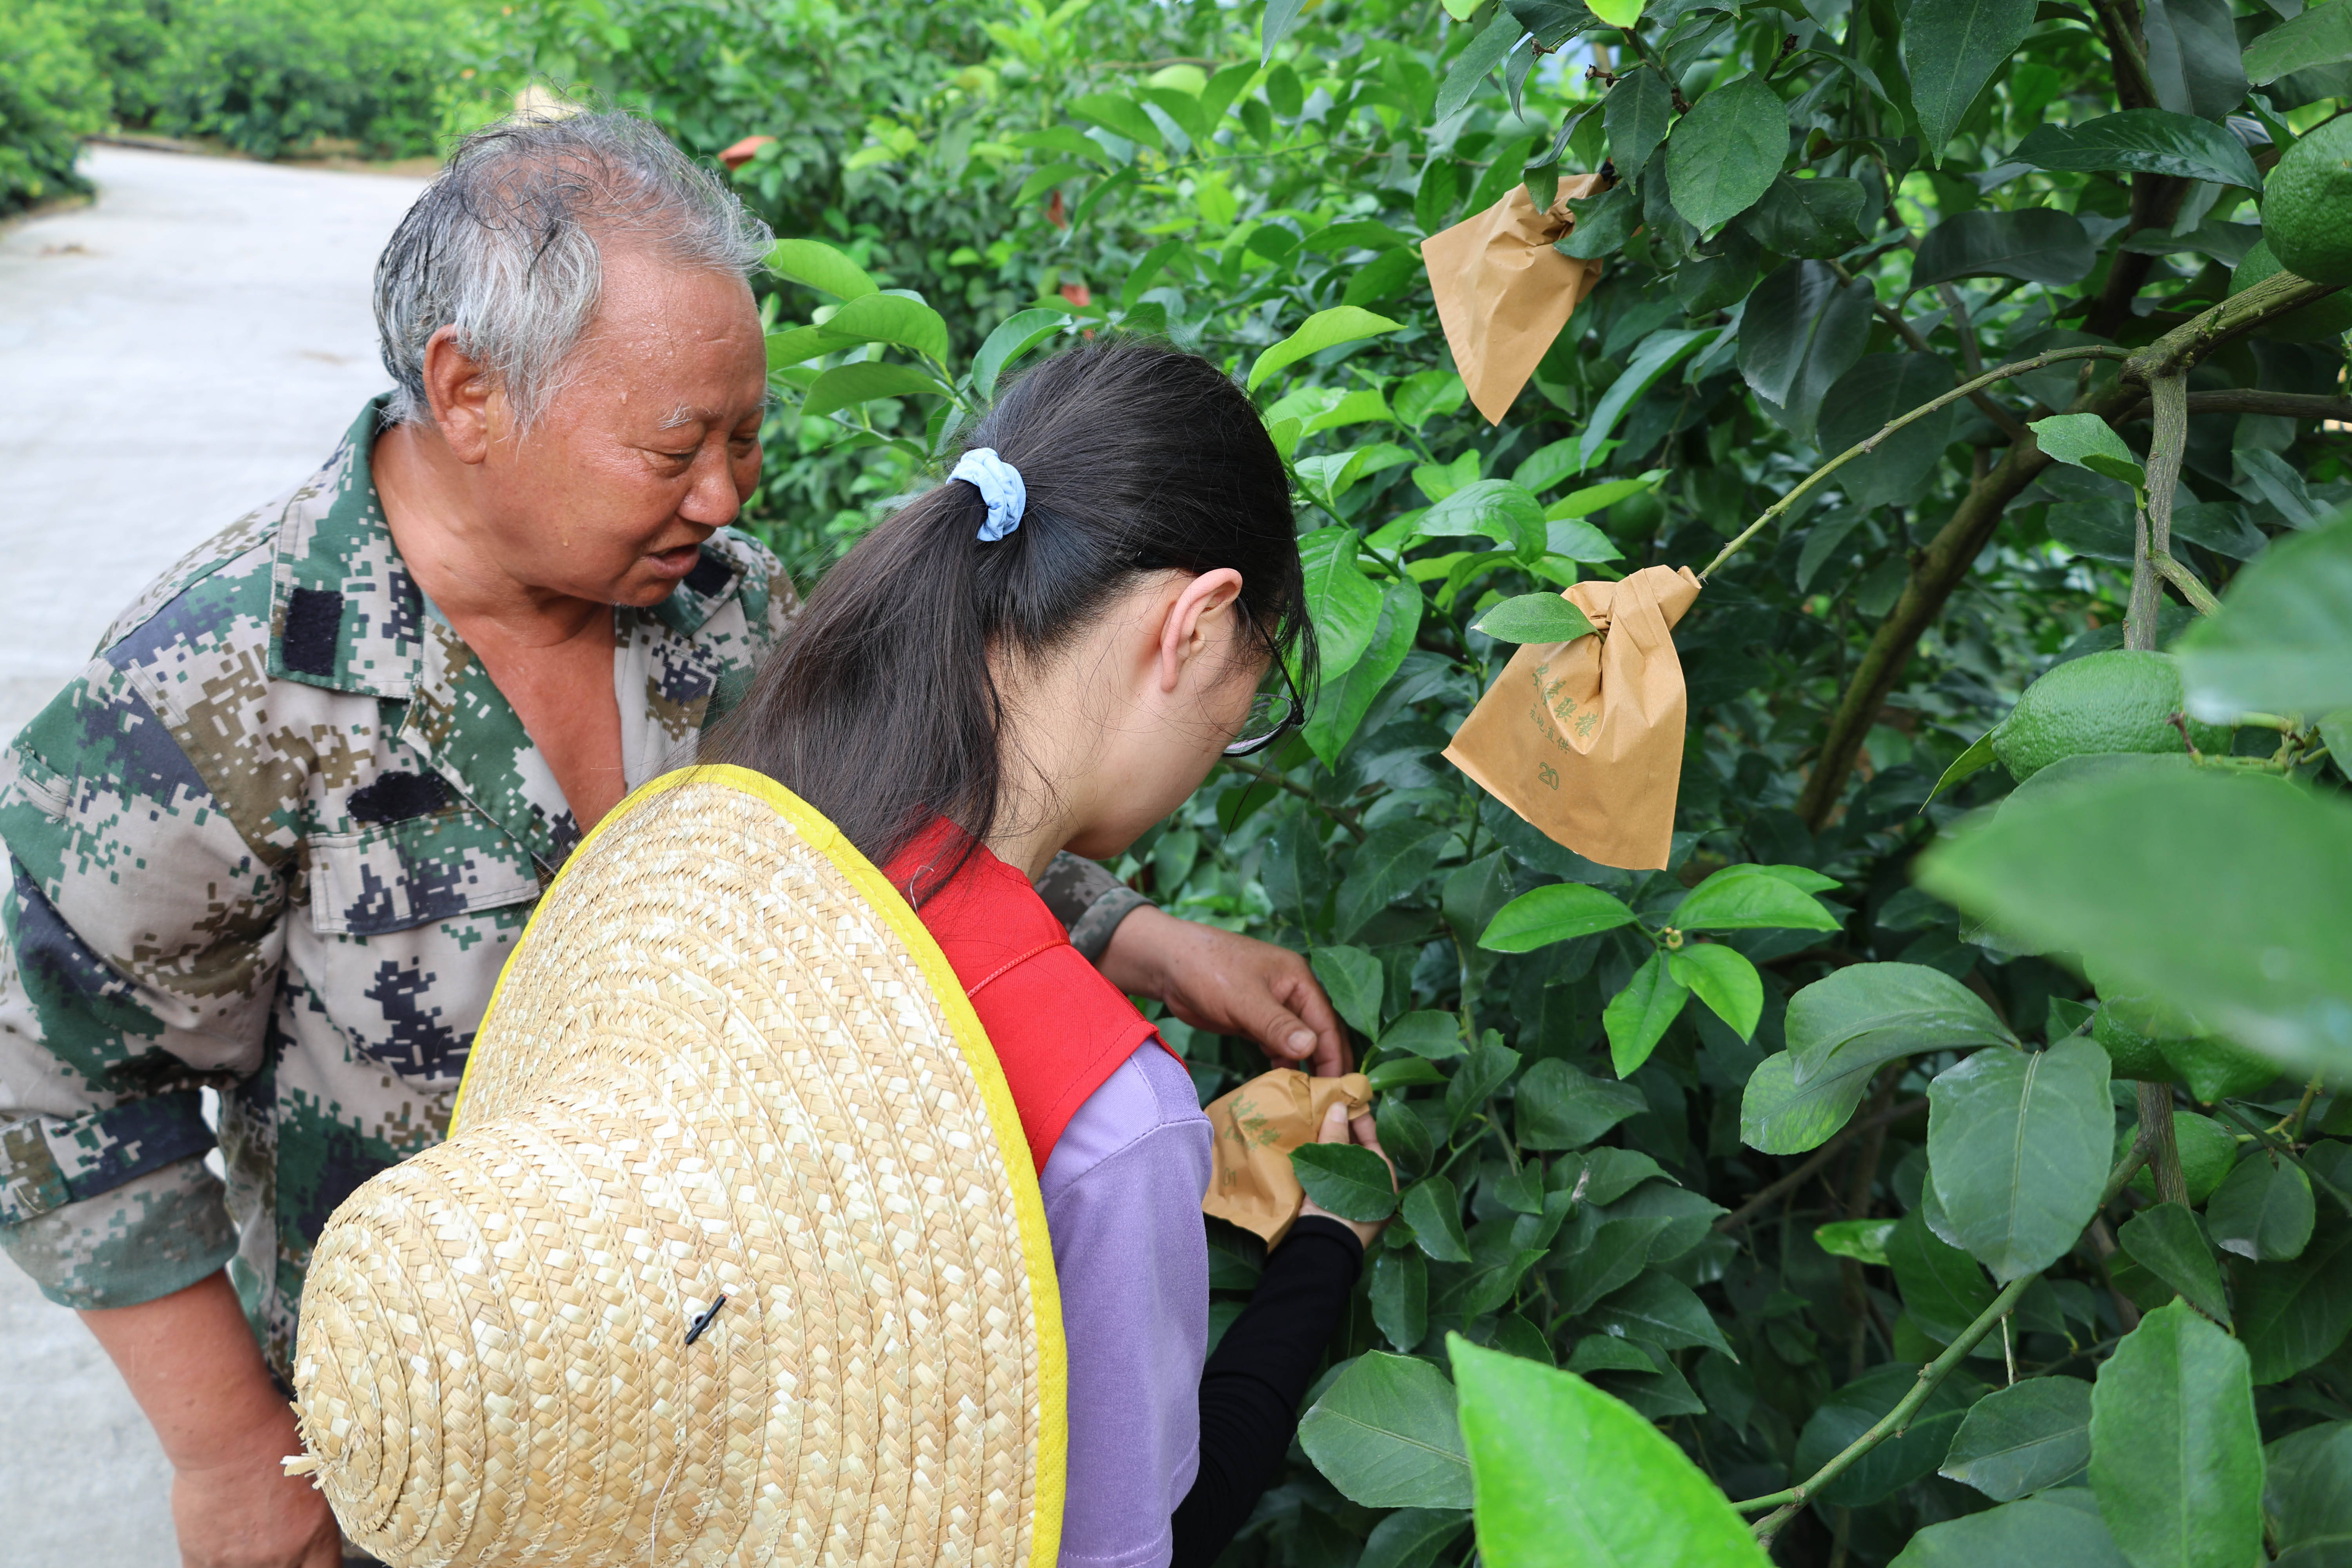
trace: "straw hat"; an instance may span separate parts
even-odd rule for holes
[[[636,792],[572,857],[509,963],[476,1040],[450,1141],[370,1180],[338,1209],[319,1241],[304,1291],[294,1382],[306,1452],[288,1468],[313,1474],[352,1542],[397,1568],[447,1564],[943,1563],[1051,1568],[1059,1543],[1065,1444],[1063,1344],[1052,1259],[1032,1163],[1002,1072],[947,962],[902,899],[827,822],[761,774],[713,766],[671,774]]]

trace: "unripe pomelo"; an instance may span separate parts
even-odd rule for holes
[[[2158,1042],[2123,1021],[2116,1008],[2103,1005],[2095,1016],[2092,1030],[2093,1038],[2108,1055],[2113,1078],[2152,1082],[2179,1082],[2180,1077],[2166,1059]]]
[[[2250,1096],[2269,1086],[2280,1074],[2280,1068],[2268,1058],[2221,1037],[2156,1041],[2160,1055],[2198,1101],[2210,1104],[2221,1100]]]
[[[2313,342],[2333,340],[2352,330],[2352,292],[2332,294],[2273,320],[2256,331],[2260,336],[2281,342]],[[2284,269],[2265,242],[2256,241],[2233,271],[2230,293],[2233,296]]]
[[[2186,753],[2181,736],[2170,716],[2182,710],[2182,683],[2176,665],[2168,654],[2111,649],[2060,664],[2034,681],[1991,737],[1994,754],[2020,783],[2051,763],[2066,757],[2116,752]],[[2188,724],[2200,750],[2227,751],[2229,731],[2192,720]]]
[[[2352,118],[2337,118],[2314,130],[2285,151],[2265,181],[2263,205],[2264,239],[2281,265],[2305,279],[2340,286],[2352,285]]]

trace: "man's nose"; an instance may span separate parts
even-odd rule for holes
[[[680,516],[691,522],[714,528],[731,522],[740,510],[740,503],[723,442],[705,442],[689,471],[689,488],[678,509]]]

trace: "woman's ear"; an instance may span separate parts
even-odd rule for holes
[[[497,398],[482,367],[458,345],[455,325],[444,325],[429,340],[424,355],[423,380],[435,424],[452,452],[462,463],[478,464],[486,460],[496,436],[492,402],[497,401],[503,412],[503,398]]]
[[[1163,693],[1176,691],[1188,664],[1212,651],[1223,635],[1221,628],[1235,616],[1234,606],[1244,582],[1240,573],[1233,568],[1218,568],[1184,582],[1165,611],[1160,625],[1157,665],[1158,680]]]

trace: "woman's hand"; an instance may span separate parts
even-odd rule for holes
[[[276,1417],[221,1446],[205,1465],[180,1465],[175,1470],[171,1501],[184,1568],[336,1568],[341,1561],[341,1533],[324,1496],[306,1479],[284,1474],[282,1459],[302,1451],[292,1412],[280,1404]]]
[[[1389,1166],[1393,1188],[1396,1181],[1393,1164],[1378,1142],[1373,1117],[1368,1113],[1349,1119],[1344,1103],[1335,1102],[1327,1110],[1317,1139],[1318,1143],[1354,1143],[1370,1150]],[[1363,1223],[1344,1219],[1316,1205],[1310,1197],[1301,1205],[1301,1217],[1312,1215],[1332,1219],[1350,1228],[1367,1250],[1384,1228],[1386,1221]]]
[[[1181,1022],[1213,1033],[1247,1036],[1258,1041],[1275,1063],[1299,1067],[1318,1077],[1336,1077],[1354,1069],[1344,1027],[1304,957],[1286,948],[1170,915],[1153,907],[1138,908],[1118,923],[1098,965],[1104,975],[1129,994],[1157,997]]]

